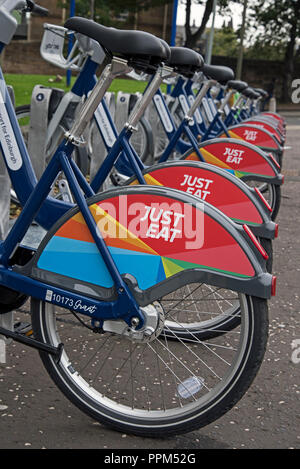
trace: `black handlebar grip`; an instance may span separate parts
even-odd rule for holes
[[[27,7],[28,11],[32,12],[39,16],[48,16],[49,12],[49,10],[43,7],[36,4],[35,2],[31,0],[27,0]]]

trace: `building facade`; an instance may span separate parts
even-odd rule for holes
[[[3,63],[3,68],[6,73],[43,74],[58,74],[59,70],[44,61],[40,55],[40,45],[43,34],[43,23],[47,23],[63,25],[68,16],[68,12],[58,5],[58,0],[38,0],[39,5],[43,6],[49,10],[49,17],[39,17],[32,14],[28,20],[23,14],[15,39],[11,45],[6,48]],[[149,32],[169,42],[171,35],[172,11],[172,4],[167,5],[140,12],[133,17],[131,21],[124,21],[124,29],[137,29]]]

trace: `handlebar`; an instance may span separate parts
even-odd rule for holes
[[[35,4],[35,2],[31,0],[0,0],[0,43],[6,45],[10,43],[17,29],[18,24],[16,19],[13,14],[13,10],[28,12],[32,12],[42,16],[48,15],[48,11],[47,9]]]
[[[40,6],[33,1],[31,0],[26,0],[27,6],[25,10],[28,12],[30,12],[34,13],[39,16],[48,16],[49,12],[49,10],[41,6]]]

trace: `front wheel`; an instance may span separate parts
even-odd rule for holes
[[[48,372],[56,384],[69,400],[94,419],[118,431],[150,437],[164,437],[192,431],[208,424],[219,418],[236,404],[248,389],[256,375],[262,362],[267,341],[268,327],[267,301],[258,298],[240,294],[240,323],[236,329],[211,340],[202,341],[190,335],[188,340],[169,340],[164,330],[151,341],[142,343],[134,342],[124,336],[107,332],[100,334],[91,330],[90,323],[85,317],[78,318],[72,312],[38,300],[32,300],[33,323],[35,338],[55,346],[62,342],[64,346],[61,358],[58,362],[45,352],[41,352],[41,358]]]

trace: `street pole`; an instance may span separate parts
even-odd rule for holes
[[[91,0],[90,6],[91,14],[91,19],[94,20],[95,12],[95,0]]]
[[[174,0],[173,3],[172,23],[171,32],[170,46],[175,46],[176,44],[176,37],[177,21],[178,1],[179,0]],[[170,94],[171,90],[171,85],[168,85],[167,88],[167,93]]]
[[[171,46],[175,46],[176,42],[176,37],[177,19],[178,1],[179,0],[174,0],[173,3],[173,9],[172,20],[171,37],[170,44]]]
[[[217,0],[214,0],[213,8],[213,12],[212,25],[210,31],[209,37],[206,54],[205,61],[205,63],[210,64],[211,64],[211,62],[213,43],[214,36],[215,20],[216,12]]]
[[[245,32],[246,24],[246,17],[248,0],[244,0],[244,5],[242,18],[242,22],[240,40],[240,46],[239,50],[237,63],[236,78],[238,80],[240,80],[242,75],[243,55],[243,48]]]
[[[76,16],[75,15],[75,6],[76,0],[70,0],[70,17]],[[71,78],[72,74],[71,70],[67,70],[66,76],[67,86],[70,87],[71,82]],[[71,51],[73,46],[73,35],[71,35],[69,36],[68,49],[68,55]]]

